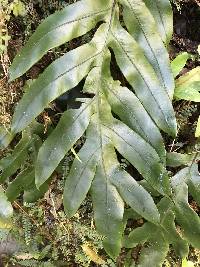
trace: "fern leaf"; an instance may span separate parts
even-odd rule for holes
[[[47,68],[41,76],[31,85],[29,90],[25,93],[17,108],[16,109],[11,128],[12,132],[16,133],[24,130],[27,125],[38,115],[42,112],[44,108],[48,106],[49,102],[53,101],[56,98],[65,92],[74,87],[84,78],[90,69],[94,58],[98,53],[96,47],[92,44],[90,45],[88,44],[86,45],[71,51],[65,55],[58,59]]]
[[[1,227],[0,228],[3,228],[2,225],[3,224],[5,223],[5,227],[6,225],[11,218],[13,213],[13,209],[11,204],[10,203],[7,199],[6,195],[5,195],[3,190],[1,186],[0,189],[0,223]]]
[[[68,217],[72,217],[75,213],[84,199],[89,190],[96,171],[97,160],[99,160],[99,156],[98,156],[100,148],[95,137],[99,135],[94,127],[96,126],[91,123],[87,130],[86,142],[78,154],[80,161],[77,159],[74,160],[71,170],[67,178],[65,185],[64,196],[65,210]]]
[[[126,172],[119,167],[114,170],[114,171],[111,176],[112,183],[115,185],[119,193],[127,204],[140,215],[149,221],[150,221],[156,224],[160,222],[160,216],[158,212],[157,208],[150,194],[140,185]],[[123,179],[120,178],[123,177]]]
[[[177,220],[181,227],[183,235],[184,235],[185,239],[187,239],[190,244],[197,248],[200,248],[200,238],[199,240],[200,232],[200,219],[196,212],[189,206],[188,199],[188,188],[187,184],[182,181],[182,183],[175,184],[175,181],[176,175],[175,178],[172,180],[174,192],[174,200],[175,204],[174,209],[176,217]]]
[[[165,161],[166,154],[162,137],[158,129],[153,121],[146,111],[141,103],[135,95],[128,88],[120,86],[119,82],[112,79],[110,71],[110,58],[109,53],[106,56],[103,67],[104,73],[106,80],[104,81],[103,88],[107,99],[114,113],[118,115],[122,121],[138,134],[150,144],[156,150],[159,155],[161,159]]]
[[[159,78],[161,83],[169,96],[172,100],[173,96],[174,84],[174,79],[171,70],[170,66],[168,53],[158,32],[156,29],[156,24],[154,19],[152,15],[142,0],[123,0],[122,3],[125,7],[124,12],[124,17],[125,23],[130,33],[138,43],[144,50],[145,55],[153,67],[156,73]]]
[[[178,100],[182,99],[196,102],[200,102],[199,84],[200,84],[199,80],[200,78],[200,67],[196,67],[182,76],[176,80],[176,86],[174,95]]]
[[[0,167],[1,171],[0,180],[1,184],[3,182],[12,175],[19,169],[26,159],[28,155],[28,147],[29,147],[31,142],[30,137],[26,135],[24,138],[22,138],[15,148],[12,154],[0,160]]]
[[[33,168],[28,168],[22,172],[9,184],[7,189],[6,191],[6,195],[9,201],[13,202],[20,194],[23,190],[25,186],[26,187],[34,181],[35,177],[35,173]]]
[[[111,8],[111,1],[103,0],[103,1],[83,0],[68,6],[64,9],[50,16],[38,27],[37,31],[33,34],[29,40],[26,45],[16,57],[10,69],[10,79],[11,81],[15,79],[23,74],[35,63],[49,50],[53,48],[61,45],[69,41],[86,33],[90,30],[95,27],[98,21],[103,21]],[[84,51],[80,50],[80,54],[84,55]],[[59,65],[63,67],[60,61],[61,65]],[[66,66],[70,64],[67,63]]]
[[[125,237],[123,243],[126,248],[131,248],[135,247],[139,244],[143,244],[152,237],[154,232],[157,230],[157,227],[152,224],[148,223],[146,223],[141,226],[142,227],[138,227],[132,231],[131,232],[128,237]]]
[[[171,66],[174,77],[176,77],[184,67],[186,63],[189,58],[189,54],[186,52],[184,52],[180,54],[171,62]]]
[[[164,43],[169,44],[170,41],[172,36],[173,30],[173,22],[172,17],[173,15],[170,1],[168,0],[144,0],[145,3],[151,12],[157,24],[158,29]]]
[[[5,127],[1,126],[0,127],[0,148],[2,149],[7,147],[10,143],[14,137],[14,135],[9,132]]]
[[[163,198],[158,204],[158,209],[160,213],[162,225],[162,228],[165,240],[170,244],[172,245],[176,253],[182,258],[187,257],[187,256],[189,252],[189,247],[187,241],[182,238],[180,234],[179,234],[175,224],[175,215],[173,211],[173,204],[169,199],[165,198]]]
[[[113,48],[116,58],[118,64],[122,72],[127,79],[130,84],[143,105],[147,111],[159,127],[159,128],[173,136],[175,135],[176,131],[176,123],[174,117],[174,112],[167,93],[160,83],[156,75],[152,66],[148,62],[141,49],[133,38],[129,34],[129,33],[122,28],[118,21],[116,21],[112,31],[112,38],[111,47]],[[168,99],[166,103],[163,103],[163,99]],[[159,89],[159,95],[157,93]],[[156,115],[159,113],[159,116]]]
[[[91,189],[91,194],[93,202],[94,208],[94,216],[97,229],[105,238],[103,241],[104,247],[106,251],[111,257],[115,259],[118,255],[120,251],[121,247],[121,241],[123,230],[123,223],[124,203],[117,190],[112,184],[107,173],[104,168],[103,161],[98,166]]]
[[[174,221],[175,217],[174,213],[172,212],[173,208],[173,202],[168,198],[164,198],[158,203],[157,207],[159,211],[160,215],[160,224],[156,225],[149,222],[143,224],[142,226],[135,229],[129,234],[129,236],[124,238],[124,243],[125,247],[130,247],[128,248],[134,247],[139,244],[144,244],[139,261],[139,266],[148,266],[148,255],[151,259],[149,262],[149,266],[161,266],[164,261],[165,257],[168,252],[170,243],[173,246],[177,254],[182,257],[186,257],[189,251],[189,247],[187,241],[182,238],[178,232]]]
[[[114,145],[121,155],[123,155],[128,161],[134,165],[143,176],[152,186],[154,188],[160,192],[160,193],[164,193],[165,189],[167,191],[169,185],[168,182],[168,178],[165,174],[164,168],[162,164],[160,164],[160,159],[158,155],[152,147],[124,124],[117,120],[114,120],[112,125],[104,125],[107,129],[109,134],[112,136]]]
[[[175,152],[169,152],[171,153],[167,153],[167,163],[166,161],[167,166],[173,167],[177,167],[183,165],[190,165],[190,164],[192,161],[194,157],[194,155],[190,154],[183,154]]]
[[[36,184],[38,188],[48,179],[65,155],[76,142],[84,133],[89,123],[90,115],[90,104],[92,101],[90,103],[85,105],[83,104],[80,109],[76,110],[72,110],[66,111],[63,115],[56,128],[46,141],[44,143],[39,152],[36,167]]]
[[[162,267],[162,265],[169,250],[169,245],[166,241],[162,233],[162,232],[157,231],[157,236],[153,236],[149,241],[150,244],[142,250],[139,261],[138,267],[150,267],[148,266]]]
[[[172,184],[175,188],[179,186],[180,184],[185,183],[187,184],[189,188],[189,192],[197,202],[198,203],[200,203],[199,192],[200,194],[200,175],[198,169],[198,164],[194,162],[195,159],[193,155],[193,159],[192,163],[190,159],[190,162],[189,167],[184,168],[177,173],[173,178],[172,180]]]
[[[25,46],[15,59],[10,70],[11,81],[24,73],[50,49],[58,46],[88,32],[96,27],[96,32],[90,42],[70,51],[50,65],[30,86],[16,108],[11,128],[12,135],[22,131],[54,100],[59,96],[75,87],[79,82],[85,79],[83,92],[92,94],[91,99],[81,99],[82,104],[79,109],[67,110],[62,116],[57,126],[42,144],[35,162],[35,181],[37,188],[32,183],[23,196],[29,198],[32,192],[38,192],[48,181],[52,174],[66,154],[80,137],[86,133],[86,140],[73,162],[69,175],[66,180],[64,195],[64,207],[68,217],[73,216],[88,193],[91,193],[94,209],[95,224],[100,234],[104,236],[104,246],[107,252],[112,258],[116,258],[120,251],[124,226],[124,201],[139,215],[143,217],[148,221],[145,225],[161,233],[162,253],[155,242],[155,236],[149,236],[148,240],[152,241],[152,245],[147,251],[155,264],[160,264],[168,249],[169,243],[165,239],[158,209],[151,195],[147,190],[153,190],[158,195],[171,196],[171,190],[165,164],[166,160],[166,153],[159,129],[173,136],[176,134],[176,122],[171,100],[174,88],[173,79],[169,67],[169,61],[166,50],[162,42],[166,42],[171,33],[171,17],[169,1],[146,1],[146,7],[141,1],[125,0],[82,0],[51,16],[41,24]],[[136,168],[146,181],[146,187],[139,183],[124,170],[122,171],[115,149]],[[131,88],[121,87],[119,81],[113,81],[110,69],[111,56],[110,49],[112,49],[118,65]],[[121,4],[125,7],[123,15],[127,26],[127,30],[121,26],[119,18],[119,8]],[[146,263],[146,257],[141,257],[141,264]],[[132,21],[136,21],[135,30],[131,27]],[[152,23],[146,23],[144,13]],[[159,30],[162,36],[162,40],[159,35]],[[146,13],[141,12],[142,7]],[[138,38],[137,32],[142,36]],[[159,42],[154,42],[157,37]]]

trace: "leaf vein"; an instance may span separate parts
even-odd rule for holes
[[[166,91],[169,98],[170,99],[169,93],[167,89],[165,84],[165,80],[163,76],[163,74],[161,70],[161,66],[158,60],[154,50],[153,50],[148,37],[147,36],[147,35],[143,28],[139,18],[138,17],[136,13],[135,13],[133,8],[132,5],[129,0],[126,1],[128,2],[133,13],[136,18],[137,21],[140,26],[141,31],[142,31],[144,36],[151,51],[157,64],[159,68],[159,72],[162,80],[163,85]]]
[[[158,107],[160,111],[164,117],[165,118],[165,116],[165,115],[158,101],[157,101],[155,96],[151,90],[150,87],[142,74],[138,68],[128,54],[128,52],[124,49],[122,44],[121,43],[114,34],[113,32],[112,34],[113,36],[120,46],[121,48],[124,52],[127,57],[131,63],[135,68],[142,78],[147,87],[148,88],[150,93],[157,104]],[[165,120],[166,122],[170,129],[170,126],[167,120],[166,119]],[[133,89],[135,90],[134,87]]]

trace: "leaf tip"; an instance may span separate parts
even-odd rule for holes
[[[103,246],[108,255],[115,261],[119,254],[121,249],[121,244],[116,244],[118,243],[112,244],[114,243],[109,242],[108,238],[105,238],[104,242],[103,240]]]

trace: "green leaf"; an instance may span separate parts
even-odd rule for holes
[[[40,75],[38,79],[31,84],[29,90],[25,92],[23,97],[16,108],[12,123],[11,128],[12,133],[16,133],[22,131],[26,127],[33,121],[35,117],[41,113],[45,107],[47,107],[49,103],[62,94],[74,87],[85,77],[92,67],[95,62],[96,58],[101,55],[104,43],[98,41],[104,37],[106,28],[105,24],[101,25],[96,34],[96,35],[89,44],[86,44],[73,50],[56,60]]]
[[[47,191],[49,186],[49,183],[50,179],[48,179],[38,190],[36,187],[35,183],[35,179],[31,182],[33,183],[27,184],[27,185],[24,189],[23,200],[24,202],[29,203],[33,203],[37,201],[38,199],[42,198]]]
[[[158,126],[164,131],[173,136],[177,135],[176,134],[176,125],[173,108],[172,107],[171,102],[167,93],[160,83],[152,67],[148,62],[141,49],[133,38],[122,28],[120,24],[116,20],[114,27],[112,31],[112,40],[110,45],[114,51],[116,58],[118,64],[122,72],[130,84],[133,88],[137,96],[147,111],[151,116]],[[159,113],[159,116],[156,115]],[[159,90],[159,94],[157,93]]]
[[[185,86],[176,87],[174,96],[179,100],[185,100],[197,102],[200,102],[200,94],[197,90],[196,88],[200,88],[200,82],[195,82],[187,86],[183,85]]]
[[[198,164],[193,164],[190,169],[190,178],[188,182],[189,189],[189,193],[193,196],[194,200],[198,203],[199,206],[200,204],[200,175],[198,169]]]
[[[189,252],[189,247],[186,240],[182,239],[182,238],[178,232],[175,223],[175,215],[172,210],[173,204],[169,199],[165,198],[163,198],[158,204],[158,209],[160,213],[161,217],[161,220],[163,235],[165,239],[168,243],[172,245],[177,255],[178,255],[182,258],[187,256]]]
[[[112,258],[116,258],[120,251],[121,247],[121,240],[123,228],[123,223],[124,203],[117,190],[112,184],[109,177],[108,173],[110,170],[106,168],[112,168],[112,165],[110,166],[111,161],[107,162],[105,167],[104,159],[101,159],[101,163],[98,165],[96,173],[94,179],[92,183],[91,192],[92,199],[94,207],[94,216],[97,229],[105,238],[103,241],[104,247],[106,251]]]
[[[119,121],[115,119],[112,125],[104,125],[107,129],[109,133],[112,137],[114,145],[119,152],[124,157],[132,164],[133,164],[142,175],[149,183],[150,185],[161,193],[164,193],[164,191],[168,191],[169,183],[168,178],[165,174],[165,170],[163,166],[160,162],[160,158],[154,149],[143,139],[133,131],[124,124]]]
[[[193,161],[191,165],[181,170],[173,177],[172,181],[172,185],[175,187],[177,187],[185,183],[189,186],[189,191],[190,193],[197,202],[198,203],[200,203],[200,199],[199,195],[200,191],[200,175],[198,169],[198,165],[199,164],[195,163],[195,158],[197,158],[198,154],[194,157],[193,155]]]
[[[195,82],[199,82],[200,78],[200,68],[199,66],[195,68],[183,75],[176,80],[176,86],[178,87],[185,86],[185,87],[189,86]],[[195,90],[199,91],[200,90],[199,87]]]
[[[148,182],[148,180],[147,182],[144,178],[143,180],[139,181],[139,184],[143,186],[142,187],[146,189],[151,195],[151,196],[155,197],[159,197],[160,195],[160,193],[151,186]]]
[[[96,47],[87,44],[68,53],[62,57],[58,59],[47,68],[41,76],[31,85],[29,90],[25,93],[23,98],[19,103],[16,109],[11,128],[12,132],[15,133],[22,131],[36,116],[40,114],[47,105],[57,97],[77,85],[86,75],[90,68],[92,64],[93,59],[96,55],[97,52]],[[73,66],[70,65],[73,61]]]
[[[188,200],[188,186],[183,182],[180,184],[175,184],[173,178],[172,182],[174,193],[174,200],[173,200],[175,204],[174,209],[176,217],[176,219],[178,223],[181,227],[184,238],[188,240],[189,243],[193,246],[197,248],[200,248],[200,238],[199,240],[200,232],[200,219],[198,215],[193,210],[189,205]]]
[[[29,184],[24,193],[24,201],[32,201],[41,195],[46,190],[50,177],[66,154],[74,145],[80,137],[86,134],[85,142],[75,157],[65,184],[64,197],[64,205],[68,217],[73,216],[88,193],[91,193],[94,209],[95,225],[99,233],[104,236],[103,244],[106,251],[113,259],[119,254],[122,244],[122,236],[126,219],[124,215],[124,202],[132,208],[139,216],[143,216],[152,230],[148,240],[150,244],[149,256],[155,251],[152,261],[156,264],[161,262],[168,249],[169,243],[167,239],[163,240],[166,232],[163,228],[158,209],[151,196],[152,187],[157,196],[164,195],[171,199],[171,190],[168,176],[166,170],[166,153],[159,129],[176,136],[176,122],[171,99],[174,87],[167,54],[158,32],[160,31],[164,41],[170,37],[172,21],[170,5],[168,0],[146,1],[147,7],[138,0],[96,0],[82,0],[53,15],[43,22],[33,35],[14,61],[10,71],[11,80],[23,74],[49,50],[86,33],[93,29],[94,36],[90,42],[68,52],[54,62],[31,84],[16,108],[11,128],[12,135],[25,130],[27,135],[31,138],[34,119],[55,99],[84,81],[83,93],[87,94],[87,99],[78,99],[82,103],[80,109],[69,109],[62,115],[56,127],[45,140],[46,136],[42,133],[38,133],[44,142],[40,149],[40,142],[35,143],[34,151],[30,153],[29,158],[35,170],[35,182]],[[146,181],[146,185],[138,182],[125,171],[120,168],[119,157],[125,158],[136,168]],[[114,81],[111,74],[111,57],[110,48],[124,77],[127,88],[120,86],[119,81]],[[132,12],[130,3],[134,3],[133,8],[138,18],[136,27],[141,39],[132,30],[131,23],[127,16],[128,12]],[[128,27],[124,28],[120,25],[119,12],[121,3],[126,7],[122,15]],[[155,234],[161,234],[163,253],[155,243]],[[142,257],[140,262],[146,262],[146,258]],[[174,217],[170,217],[172,226]],[[140,9],[144,7],[144,14]]]
[[[162,232],[158,232],[157,235],[158,236],[154,236],[150,239],[149,240],[150,244],[147,247],[143,248],[140,254],[139,262],[138,267],[150,267],[148,266],[162,267],[162,265],[169,250],[169,246],[164,237],[163,236]]]
[[[124,11],[124,20],[129,32],[144,50],[145,55],[153,67],[161,83],[165,89],[171,100],[173,96],[175,84],[174,86],[174,80],[172,75],[170,66],[168,53],[164,45],[160,35],[157,30],[157,26],[153,17],[149,10],[145,4],[142,0],[121,0],[121,1],[125,8]]]
[[[109,80],[105,87],[107,97],[112,109],[120,118],[124,122],[132,129],[151,145],[158,153],[162,160],[165,160],[165,154],[166,154],[162,137],[158,129],[138,99],[130,90],[125,87],[121,87],[118,82],[116,82]]]
[[[186,241],[183,239],[181,237],[178,233],[174,220],[175,220],[175,216],[172,211],[168,211],[168,213],[165,217],[165,219],[162,224],[165,229],[165,239],[168,240],[169,244],[172,244],[173,247],[177,255],[178,255],[181,257],[187,256],[189,252],[189,247]]]
[[[168,0],[144,0],[145,3],[151,12],[157,24],[158,29],[164,43],[169,44],[170,41],[172,36],[173,30],[173,15],[170,1]]]
[[[200,93],[197,91],[200,91],[200,67],[196,67],[182,76],[178,79],[176,81],[176,85],[174,97],[178,99],[182,99],[196,102],[200,102]]]
[[[10,82],[23,74],[34,64],[49,50],[53,48],[61,45],[69,41],[86,33],[94,27],[98,21],[102,21],[108,13],[109,9],[111,9],[111,1],[103,0],[99,1],[87,0],[83,0],[68,6],[64,9],[50,16],[46,19],[42,23],[31,37],[24,48],[20,52],[15,58],[10,69]],[[65,65],[59,60],[58,63],[62,69],[69,64],[67,63]],[[81,50],[80,55],[84,56],[85,51]],[[75,73],[72,77],[76,77]],[[77,54],[77,61],[79,57]],[[70,60],[68,57],[66,60]],[[51,74],[53,74],[53,69]],[[65,62],[65,59],[62,61]]]
[[[28,168],[20,173],[8,186],[7,190],[6,191],[6,195],[9,201],[12,202],[17,198],[24,189],[34,181],[35,177],[35,173],[33,169],[32,168]]]
[[[27,159],[28,153],[28,147],[29,147],[31,142],[32,142],[29,136],[24,136],[19,142],[13,151],[12,154],[0,160],[0,170],[2,171],[0,177],[0,181],[1,183],[5,181],[8,177],[14,174],[21,166],[25,161]]]
[[[195,267],[194,263],[191,261],[187,261],[186,257],[185,259],[182,260],[182,267]]]
[[[144,244],[144,243],[148,244],[148,248],[144,248],[144,251],[147,251],[147,255],[150,251],[155,257],[155,265],[157,261],[164,262],[164,257],[162,254],[160,259],[157,252],[158,248],[158,244],[162,243],[166,249],[165,253],[167,253],[169,245],[172,244],[177,254],[182,257],[187,257],[189,249],[187,242],[178,234],[174,220],[175,220],[175,216],[172,210],[173,204],[169,198],[164,197],[158,204],[158,209],[161,217],[160,224],[154,225],[148,222],[144,224],[140,227],[138,227],[131,232],[128,237],[125,237],[124,242],[125,247],[132,248],[139,244]],[[145,262],[142,264],[146,264],[145,252],[141,252],[145,254],[141,257],[141,261]],[[154,266],[160,266],[159,264]],[[160,249],[162,250],[162,245]],[[161,236],[161,240],[159,239]]]
[[[43,144],[39,151],[38,158],[36,165],[36,184],[38,188],[48,179],[65,155],[75,143],[84,133],[89,123],[90,117],[90,107],[92,101],[87,104],[83,104],[80,109],[76,110],[69,110],[64,113],[56,128],[48,138]]]
[[[148,239],[152,237],[154,232],[157,230],[157,227],[154,225],[150,223],[146,223],[139,227],[138,227],[132,231],[131,232],[128,237],[127,237],[124,239],[123,244],[126,248],[131,248],[135,247],[139,244],[144,244]]]
[[[128,219],[133,219],[134,220],[141,219],[141,216],[136,213],[133,209],[129,208],[127,209],[125,209],[124,212],[124,219],[125,223],[126,223]]]
[[[110,69],[110,62],[111,58],[109,53],[107,53],[103,66],[103,75],[107,78],[103,82],[103,87],[107,100],[111,106],[111,109],[119,116],[121,120],[137,133],[150,144],[151,144],[152,148],[153,146],[163,161],[165,161],[166,152],[164,146],[163,140],[161,134],[149,115],[144,108],[141,103],[138,99],[128,88],[120,86],[120,84],[118,81],[114,81],[111,76]],[[92,70],[94,71],[93,77],[96,77],[95,73],[99,70],[97,68]],[[91,84],[93,79],[90,79]]]
[[[10,220],[13,214],[13,210],[12,206],[8,200],[7,201],[6,195],[5,195],[3,190],[1,186],[0,188],[0,228],[4,229],[5,227],[6,229],[9,224],[10,224]]]
[[[111,180],[112,182],[116,187],[119,193],[127,204],[140,215],[145,218],[145,219],[154,223],[159,223],[160,219],[160,216],[156,206],[150,194],[140,185],[127,173],[119,167],[112,172],[111,176]]]
[[[189,165],[193,159],[194,157],[194,155],[190,154],[183,154],[175,152],[170,152],[168,153],[167,154],[167,166],[173,167],[177,167],[183,165]]]
[[[196,129],[195,134],[195,136],[196,138],[200,137],[200,118],[199,116]]]
[[[5,148],[10,144],[14,137],[4,126],[0,126],[0,147],[1,149]]]
[[[98,134],[95,129],[95,125],[90,124],[90,125],[87,131],[87,138],[86,142],[78,154],[80,161],[77,159],[75,159],[72,165],[71,170],[67,178],[65,183],[64,198],[64,203],[65,211],[68,217],[72,217],[75,213],[84,199],[89,190],[96,171],[97,160],[100,148],[97,142],[96,137]]]
[[[190,56],[187,52],[184,52],[182,53],[177,56],[176,57],[171,63],[171,66],[174,77],[176,77],[184,67],[186,63]]]

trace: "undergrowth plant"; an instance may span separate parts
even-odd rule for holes
[[[176,121],[172,105],[174,89],[174,78],[171,70],[167,48],[172,32],[172,12],[169,0],[81,0],[48,17],[38,28],[21,51],[15,58],[10,69],[10,82],[25,73],[48,51],[85,34],[92,30],[96,32],[89,42],[69,51],[51,64],[28,88],[17,106],[10,130],[1,128],[0,136],[1,146],[7,146],[15,135],[22,132],[22,137],[11,155],[0,161],[2,173],[0,180],[1,184],[18,171],[16,178],[9,183],[6,195],[11,202],[24,191],[25,201],[30,202],[40,197],[47,187],[52,175],[66,154],[84,134],[85,142],[76,155],[65,183],[64,196],[64,206],[67,217],[71,217],[75,214],[88,193],[92,196],[96,230],[104,237],[103,244],[106,252],[114,259],[118,256],[122,245],[130,249],[138,244],[144,244],[137,266],[161,266],[169,250],[170,244],[181,258],[187,257],[189,245],[200,248],[200,222],[198,216],[188,203],[188,189],[197,202],[199,198],[199,176],[197,172],[196,155],[185,159],[185,155],[171,153],[167,155],[160,130],[174,137],[176,133]],[[40,124],[33,120],[54,100],[79,84],[84,79],[83,92],[86,96],[78,100],[82,103],[79,109],[70,109],[63,113],[55,129],[50,129],[45,135]],[[142,218],[146,221],[142,226],[135,229],[127,236],[122,237],[128,219]],[[120,157],[124,158],[138,170],[140,176],[137,180],[120,166]],[[121,84],[120,80],[113,78],[111,64],[114,57],[127,86]],[[172,166],[189,165],[170,180],[166,167],[166,163]],[[125,216],[128,205],[132,210],[129,216]],[[181,229],[177,231],[175,219]]]
[[[0,55],[4,52],[6,51],[8,45],[8,41],[10,38],[10,37],[8,33],[7,24],[10,19],[11,14],[13,14],[15,16],[23,16],[25,13],[25,7],[23,3],[19,0],[15,0],[10,3],[8,0],[1,0],[0,7]]]
[[[200,102],[200,92],[199,94],[200,88],[200,68],[199,66],[195,68],[194,68],[183,75],[177,79],[176,80],[176,84],[174,96],[176,100],[181,100],[192,101],[198,103]],[[187,61],[190,56],[188,53],[184,52],[179,55],[173,60],[171,64],[173,73],[175,77],[178,75],[185,65]],[[195,137],[200,137],[200,118],[199,116],[195,133]],[[198,48],[198,53],[200,54],[199,50]]]

